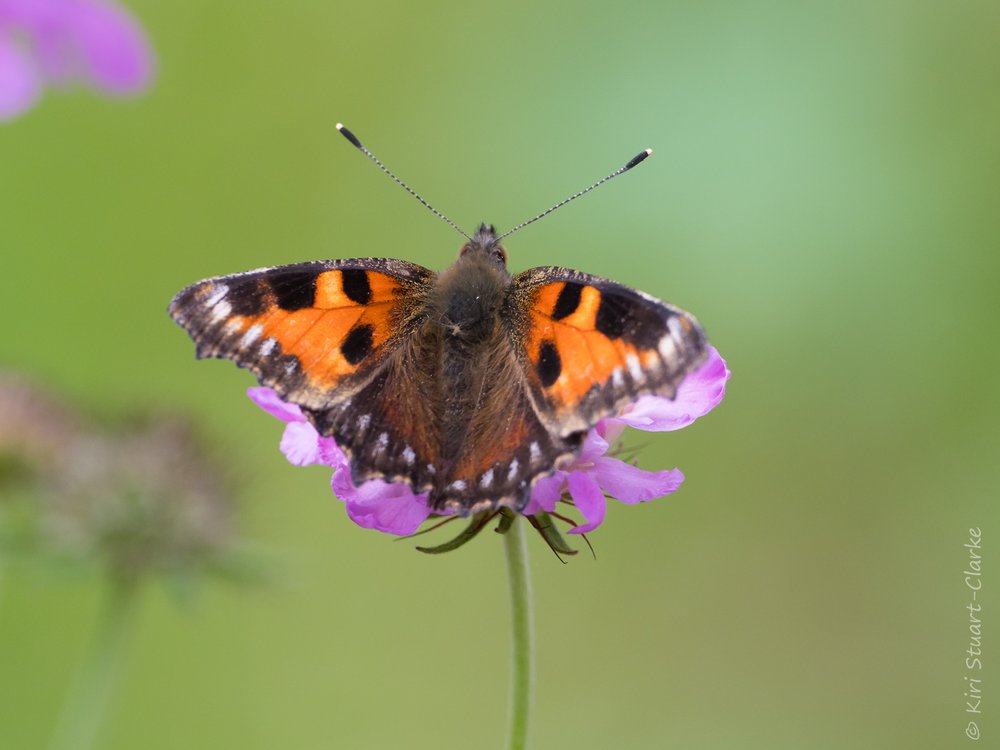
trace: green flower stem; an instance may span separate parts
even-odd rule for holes
[[[513,634],[513,668],[509,732],[507,750],[525,750],[528,746],[528,735],[529,715],[533,698],[534,678],[534,642],[532,604],[526,533],[526,522],[518,517],[503,536],[511,595]]]
[[[99,626],[83,664],[76,676],[63,708],[50,745],[50,750],[90,750],[94,747],[117,682],[121,662],[131,625],[137,587],[134,582],[112,581]]]

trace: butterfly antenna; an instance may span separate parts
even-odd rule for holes
[[[390,171],[387,167],[364,146],[356,136],[341,123],[337,123],[336,127],[339,132],[358,149],[371,160],[394,181],[409,193],[436,216],[445,222],[465,237],[471,241],[471,237],[462,230],[451,220],[433,207],[424,199]]]
[[[588,193],[608,181],[626,172],[639,164],[652,154],[652,149],[645,149],[620,168],[588,187],[570,196],[534,217],[516,226],[498,237],[498,241],[537,221],[572,201]]]

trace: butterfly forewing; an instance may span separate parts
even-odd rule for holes
[[[528,270],[515,277],[509,291],[511,334],[520,353],[535,408],[552,430],[564,435],[587,429],[643,394],[656,394],[672,399],[681,380],[706,358],[706,337],[694,317],[680,309],[618,283],[565,268],[545,267]]]
[[[364,384],[387,354],[395,348],[419,314],[419,298],[435,274],[421,266],[393,259],[355,259],[315,262],[255,271],[205,280],[183,290],[171,303],[170,313],[196,341],[198,356],[227,358],[252,371],[263,384],[273,388],[283,399],[317,410],[344,399]]]

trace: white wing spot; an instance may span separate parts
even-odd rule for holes
[[[407,465],[412,465],[415,460],[415,453],[411,447],[407,445],[404,448],[402,452],[402,457],[404,461]]]
[[[215,287],[210,295],[205,299],[204,304],[208,307],[214,307],[225,297],[229,290],[228,286],[224,284],[220,284]]]
[[[508,482],[512,482],[517,477],[519,469],[519,462],[516,457],[509,463],[508,478]]]
[[[661,337],[658,348],[661,355],[665,360],[671,360],[675,355],[677,345],[673,337],[669,335]],[[671,319],[671,323],[675,320]]]
[[[268,337],[260,344],[259,351],[261,356],[269,356],[273,351],[277,345],[277,340],[272,337]]]
[[[491,468],[482,475],[480,482],[480,486],[484,489],[488,488],[492,484],[494,477],[494,470]]]
[[[432,475],[436,474],[436,469],[434,465],[432,464],[427,464],[426,469],[428,473],[428,474]]]
[[[460,491],[464,491],[466,488],[466,482],[463,480],[456,480],[449,485],[449,489]]]
[[[358,417],[357,423],[359,431],[364,432],[368,427],[371,421],[371,418],[369,414],[365,414]]]
[[[612,373],[612,383],[615,388],[622,388],[624,385],[624,377],[621,368],[615,368]]]
[[[240,346],[243,347],[248,348],[259,338],[263,331],[263,326],[259,324],[255,324],[246,330],[246,331],[240,341]]]
[[[638,357],[633,354],[629,354],[626,358],[626,362],[630,373],[634,381],[640,381],[644,379],[643,371]]]
[[[376,445],[379,450],[383,450],[387,449],[389,436],[386,432],[381,432],[376,441]]]
[[[230,303],[223,300],[214,305],[212,309],[211,316],[213,321],[217,322],[229,317],[232,309]]]
[[[295,372],[298,364],[295,359],[291,359],[286,362],[285,366],[285,370],[287,374],[291,374]]]
[[[532,442],[529,449],[530,459],[531,463],[536,463],[540,460],[541,456],[541,452],[539,444],[536,442]]]

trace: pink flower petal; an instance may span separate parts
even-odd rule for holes
[[[9,120],[19,115],[31,107],[39,97],[41,92],[41,84],[38,74],[27,57],[18,49],[4,38],[0,36],[0,121]]]
[[[622,415],[611,421],[619,421],[634,428],[647,431],[671,431],[685,427],[714,408],[725,396],[726,381],[732,376],[723,359],[714,347],[709,347],[709,358],[700,368],[686,377],[679,387],[674,400],[653,396],[643,396],[624,410]]]
[[[284,422],[305,422],[306,418],[299,406],[285,402],[279,397],[273,389],[265,387],[255,387],[247,389],[247,395],[255,404],[268,413]]]
[[[574,463],[585,463],[605,454],[609,448],[609,443],[601,434],[601,429],[590,430],[583,443],[579,456],[575,459]]]
[[[290,463],[299,466],[303,466],[326,463],[320,441],[330,438],[322,438],[311,423],[305,422],[291,422],[286,425],[280,444],[280,449]]]
[[[542,510],[552,512],[561,498],[567,473],[562,471],[556,471],[553,475],[537,480],[532,488],[531,497],[528,504],[521,512],[525,516],[533,515]]]
[[[319,436],[319,451],[321,462],[335,469],[347,469],[349,472],[349,463],[346,456],[337,444],[334,438]]]
[[[603,521],[606,510],[606,500],[603,492],[595,479],[587,473],[580,471],[574,471],[569,475],[568,484],[570,493],[578,510],[587,519],[587,523],[575,527],[567,532],[572,534],[587,533],[597,528]]]
[[[613,444],[620,438],[624,431],[626,425],[617,418],[600,420],[594,429],[602,436],[607,444]]]
[[[395,535],[404,536],[415,532],[431,513],[426,503],[426,494],[415,496],[407,485],[399,483],[388,483],[378,479],[367,481],[357,488],[350,479],[349,468],[334,472],[331,484],[334,492],[345,504],[348,515],[357,525]]]
[[[151,50],[142,28],[125,10],[117,6],[97,0],[88,0],[79,4],[79,10],[71,16],[71,26],[68,30],[78,45],[89,76],[96,85],[108,93],[119,95],[134,93],[145,87],[151,78],[153,66]]]
[[[651,472],[643,470],[617,459],[603,456],[595,461],[592,476],[607,494],[626,504],[634,504],[655,499],[676,491],[684,480],[684,474],[678,469]]]
[[[0,26],[17,30],[27,37],[32,53],[42,77],[55,85],[77,79],[86,79],[107,93],[119,95],[133,93],[146,86],[152,76],[153,56],[147,39],[141,27],[125,9],[105,0],[2,0],[0,7]]]

